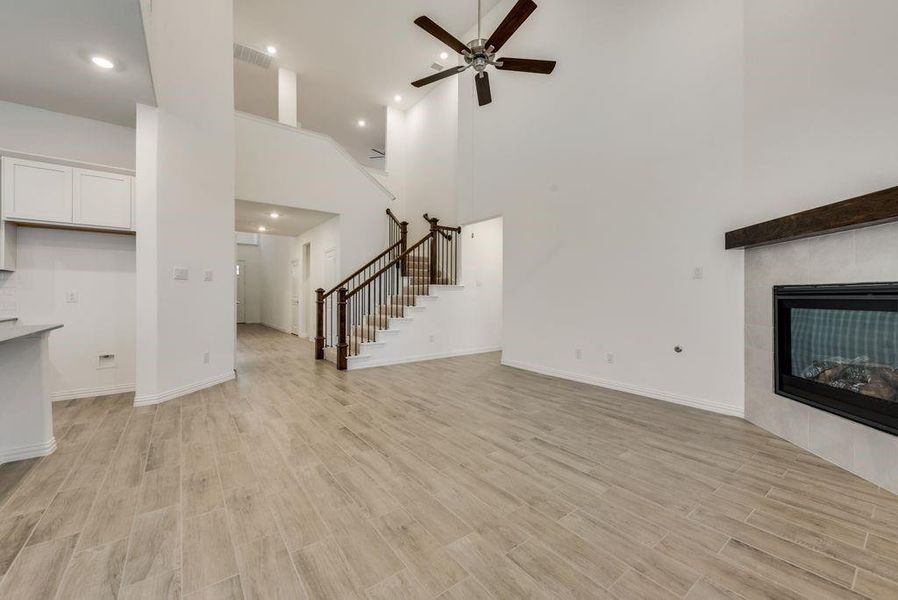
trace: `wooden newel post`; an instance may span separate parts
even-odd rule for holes
[[[316,290],[316,326],[315,349],[315,358],[318,360],[324,359],[324,346],[325,342],[324,333],[324,323],[325,303],[324,298],[325,290],[320,288]]]
[[[439,219],[434,217],[433,219],[429,219],[431,226],[430,240],[429,275],[430,284],[433,285],[437,283],[437,254],[438,250],[437,235],[440,233],[437,227]]]
[[[347,288],[341,288],[338,292],[338,333],[337,356],[337,366],[338,370],[347,370],[347,352],[348,348],[347,337],[346,306],[346,302]]]
[[[400,230],[400,255],[403,255],[407,251],[408,221],[404,221],[399,224]],[[404,257],[401,262],[401,272],[403,276],[407,276],[407,261]]]

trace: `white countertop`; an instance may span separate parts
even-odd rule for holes
[[[63,324],[51,324],[49,325],[19,325],[7,326],[0,328],[0,344],[26,337],[37,335],[63,327]]]

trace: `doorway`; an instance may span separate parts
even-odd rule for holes
[[[291,262],[291,294],[290,298],[291,312],[291,328],[290,330],[292,335],[300,335],[300,313],[301,309],[300,290],[300,271],[301,267],[299,259],[293,259]]]
[[[246,260],[238,260],[235,267],[236,285],[235,284],[236,318],[236,323],[241,324],[246,322],[246,306],[245,302],[246,292]]]
[[[311,329],[309,317],[310,308],[315,306],[312,296],[311,279],[311,243],[307,242],[302,246],[301,259],[301,269],[300,294],[301,302],[305,305],[299,307],[299,312],[301,321],[300,325],[301,335],[307,338],[311,338]]]

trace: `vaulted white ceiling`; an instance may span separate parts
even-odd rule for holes
[[[455,56],[441,62],[439,55],[446,47],[412,23],[416,17],[427,15],[460,39],[476,23],[477,0],[235,0],[235,42],[261,49],[273,44],[278,50],[276,63],[299,73],[300,117],[303,127],[329,134],[357,155],[371,147],[382,148],[385,128],[384,106],[409,107],[430,90],[412,88],[409,82],[435,72],[429,68],[433,62],[455,63]],[[483,0],[484,14],[499,0]],[[361,129],[356,124],[361,117],[368,121],[368,127]],[[396,94],[404,96],[401,104],[393,101]]]
[[[153,105],[155,102],[138,0],[3,0],[0,4],[0,100],[18,103],[132,127],[135,123],[135,102]],[[116,62],[115,70],[102,70],[91,63],[90,58],[94,54],[106,56]]]

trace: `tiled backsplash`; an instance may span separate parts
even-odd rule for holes
[[[745,378],[745,415],[748,420],[882,487],[898,494],[898,436],[894,436],[774,394],[773,349],[773,315],[772,286],[784,284],[818,284],[898,281],[898,222],[845,232],[746,250],[745,263]]]

